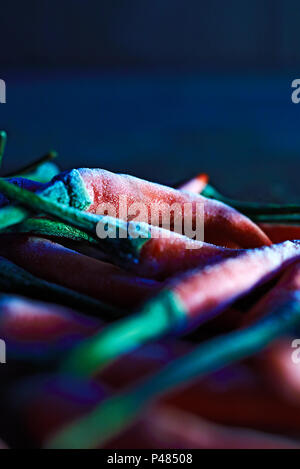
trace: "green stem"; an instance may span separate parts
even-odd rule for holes
[[[136,224],[132,222],[127,223],[121,220],[106,216],[99,216],[83,212],[77,209],[51,201],[51,200],[40,195],[21,188],[0,178],[0,192],[10,199],[16,201],[38,213],[45,213],[68,223],[89,233],[93,236],[101,234],[101,240],[99,237],[99,246],[104,252],[109,254],[116,262],[122,265],[130,263],[135,264],[139,262],[140,251],[142,247],[150,238],[150,231],[148,226],[144,224]]]
[[[174,329],[181,327],[186,320],[186,314],[183,306],[178,298],[170,291],[166,290],[159,295],[159,301],[157,298],[147,303],[139,313],[120,321],[114,323],[107,328],[92,337],[82,341],[79,345],[72,350],[63,361],[61,368],[62,371],[83,376],[89,377],[97,373],[106,366],[125,353],[127,353],[152,340],[156,339],[166,332],[171,327]]]
[[[34,161],[30,163],[25,165],[17,170],[13,172],[8,173],[3,177],[7,178],[25,176],[29,179],[31,179],[26,176],[31,173],[35,173],[38,169],[41,166],[47,162],[48,162],[52,161],[58,157],[58,155],[55,151],[51,151]]]
[[[24,207],[18,205],[14,205],[10,204],[0,209],[0,229],[3,230],[9,227],[20,223],[30,216],[31,216],[31,211]],[[70,203],[70,199],[67,191],[62,181],[57,181],[42,191],[41,194],[45,196],[60,202],[66,204]]]
[[[191,353],[173,361],[162,369],[139,384],[135,387],[106,400],[87,415],[66,426],[49,440],[47,446],[49,448],[89,448],[102,446],[121,431],[128,427],[146,405],[180,385],[186,385],[195,378],[199,379],[232,363],[257,353],[274,340],[291,330],[291,328],[300,323],[300,296],[298,292],[294,299],[276,307],[268,316],[258,321],[250,327],[221,336],[202,344],[194,349]]]
[[[36,235],[48,236],[55,237],[60,237],[70,239],[74,241],[78,241],[87,242],[96,245],[98,244],[98,240],[87,233],[72,226],[64,223],[46,219],[42,218],[29,218],[22,223],[2,231],[5,233],[28,233]]]
[[[300,224],[300,214],[282,214],[274,215],[262,214],[260,215],[255,215],[251,216],[252,220],[258,223],[267,223],[286,224]]]
[[[42,164],[34,171],[23,175],[24,178],[34,181],[42,183],[47,183],[49,182],[56,176],[60,173],[60,169],[58,167],[55,163],[49,161]]]
[[[73,170],[61,174],[60,177],[37,191],[41,195],[61,204],[73,206],[82,210],[89,206],[91,202],[83,180],[77,170]],[[9,227],[24,220],[31,214],[26,208],[17,207],[12,205],[7,206],[0,210],[0,229],[4,229]]]
[[[300,204],[264,204],[252,202],[245,202],[236,200],[226,197],[221,194],[212,186],[208,184],[204,189],[201,194],[206,197],[218,200],[227,204],[233,207],[252,218],[257,215],[269,215],[276,214],[280,215],[285,214],[296,214],[300,216]]]

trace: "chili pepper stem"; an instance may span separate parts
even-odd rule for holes
[[[155,339],[165,332],[171,321],[175,329],[180,328],[187,318],[183,306],[171,291],[167,290],[160,295],[160,302],[155,301],[147,303],[141,313],[139,313],[122,321],[112,324],[110,328],[103,332],[100,340],[98,334],[87,340],[71,351],[69,355],[63,362],[61,369],[66,372],[90,377],[98,372],[117,358],[124,353],[124,350],[134,350],[143,343]]]
[[[11,226],[20,223],[30,216],[31,212],[27,208],[16,205],[9,205],[0,209],[0,229],[2,230],[6,229]],[[66,189],[64,185],[61,181],[57,181],[52,185],[45,188],[41,193],[45,196],[58,200],[66,204],[69,203],[69,196]]]
[[[7,197],[20,203],[26,207],[31,209],[39,213],[46,213],[90,233],[94,236],[99,233],[98,227],[102,227],[107,236],[99,239],[99,245],[103,250],[111,255],[116,262],[122,265],[125,263],[131,263],[135,264],[139,262],[139,257],[142,246],[148,241],[151,236],[149,227],[144,224],[136,224],[132,222],[127,223],[122,220],[106,216],[96,215],[83,212],[75,208],[60,204],[40,195],[21,188],[0,178],[0,191]],[[130,235],[129,227],[133,227],[138,232],[136,236]]]
[[[28,233],[36,235],[59,237],[70,239],[76,241],[81,241],[96,245],[98,244],[98,240],[87,233],[70,225],[64,223],[42,218],[30,218],[17,225],[3,230],[3,233]]]
[[[275,224],[281,223],[296,224],[300,224],[300,213],[284,213],[280,214],[259,214],[251,215],[251,219],[256,222],[259,223],[277,223]]]
[[[278,306],[267,316],[250,327],[221,336],[202,344],[190,353],[172,362],[160,371],[130,390],[108,399],[97,407],[89,414],[66,426],[47,442],[47,448],[89,448],[102,446],[109,440],[130,425],[144,407],[154,399],[181,385],[185,385],[195,378],[199,378],[218,370],[233,362],[247,357],[265,348],[270,342],[284,334],[300,322],[300,294],[298,293],[293,299],[285,304]]]
[[[44,155],[36,160],[24,166],[13,172],[8,173],[3,177],[8,178],[22,176],[24,176],[34,172],[42,165],[47,162],[48,162],[52,161],[58,157],[58,153],[54,151],[50,151]]]
[[[209,184],[207,184],[201,193],[205,197],[215,199],[233,207],[248,216],[254,220],[259,220],[259,216],[267,216],[276,215],[280,216],[285,215],[300,215],[300,204],[265,204],[253,202],[246,202],[240,201],[224,196],[219,192],[215,188]]]

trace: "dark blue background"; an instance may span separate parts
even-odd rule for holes
[[[99,166],[118,171],[127,172],[158,181],[173,182],[202,171],[208,171],[214,183],[227,193],[250,199],[299,200],[300,140],[300,106],[291,103],[291,81],[300,77],[300,2],[275,0],[227,1],[140,0],[116,1],[77,0],[51,1],[36,0],[20,1],[13,0],[1,4],[0,52],[1,62],[0,77],[7,81],[7,104],[0,104],[0,126],[9,132],[9,140],[4,169],[11,169],[53,148],[60,152],[62,168],[81,166]]]

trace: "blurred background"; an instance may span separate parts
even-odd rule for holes
[[[300,6],[297,0],[209,0],[109,0],[26,0],[11,0],[1,4],[0,53],[0,78],[7,82],[7,104],[0,104],[0,127],[7,130],[10,137],[3,169],[10,170],[41,155],[51,148],[60,153],[60,165],[63,169],[82,166],[99,167],[132,174],[160,182],[173,183],[201,172],[208,172],[213,183],[226,194],[248,199],[282,201],[299,201],[300,139],[300,106],[291,102],[291,81],[300,77]]]

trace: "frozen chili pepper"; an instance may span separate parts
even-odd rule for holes
[[[227,367],[213,374],[165,395],[158,402],[158,407],[152,405],[149,412],[141,414],[142,421],[145,426],[145,418],[155,413],[156,409],[160,412],[162,406],[172,407],[176,412],[182,410],[189,413],[224,425],[245,427],[279,433],[297,432],[299,428],[299,419],[300,409],[299,405],[281,399],[266,386],[253,371],[244,364]],[[40,443],[65,426],[70,424],[85,413],[89,412],[103,401],[103,394],[97,395],[97,386],[109,390],[106,398],[116,392],[109,387],[111,385],[108,372],[106,376],[102,375],[99,381],[77,382],[73,377],[54,377],[35,380],[28,384],[28,398],[24,401],[18,397],[17,402],[21,407],[20,411],[27,416],[27,421]],[[146,354],[134,359],[132,365],[136,364],[140,369],[139,362],[145,360],[146,364],[142,373],[133,380],[135,382],[144,375],[154,371],[153,364],[149,369],[149,362],[156,363],[157,369],[163,365],[168,355],[166,346],[164,352],[155,352],[155,344],[147,352],[152,354],[152,360]],[[124,443],[135,441],[141,432],[144,436],[148,429],[143,425],[143,429],[138,425],[122,432],[111,439],[108,439],[104,447],[109,448],[122,448]],[[112,382],[115,388],[119,393],[121,388],[128,389],[128,382],[132,383],[132,376],[127,381],[126,370],[128,361],[133,357],[129,356],[127,362],[124,358],[118,367],[122,372],[123,379]],[[95,448],[100,443],[102,432],[95,436],[94,444]],[[173,358],[174,346],[169,358]],[[279,440],[273,439],[274,443],[280,444]],[[20,386],[18,386],[18,395],[20,395]],[[113,411],[107,418],[114,415]],[[187,433],[189,427],[184,427]],[[293,440],[288,440],[293,445]],[[117,368],[115,374],[117,379]],[[56,409],[54,413],[50,411]],[[107,388],[107,379],[109,383]],[[89,403],[87,407],[87,398]]]
[[[299,405],[300,401],[300,340],[297,336],[297,332],[289,335],[291,336],[280,340],[271,345],[263,354],[257,357],[255,361],[256,369],[258,368],[265,381],[278,395],[290,402]]]
[[[219,202],[196,195],[180,191],[161,185],[149,182],[132,176],[115,174],[99,169],[78,169],[84,182],[92,202],[87,211],[97,214],[102,204],[109,203],[113,205],[119,218],[123,218],[120,212],[120,200],[125,200],[128,207],[140,202],[148,211],[148,224],[154,224],[151,214],[155,205],[160,208],[163,215],[170,218],[170,208],[173,204],[177,204],[183,209],[187,204],[191,204],[191,215],[193,223],[196,223],[197,213],[197,206],[204,204],[204,215],[205,241],[211,243],[219,245],[226,245],[226,240],[233,242],[242,247],[249,248],[270,244],[268,239],[255,224],[235,210]],[[175,228],[174,220],[171,212],[171,229]],[[128,212],[124,216],[128,218]]]
[[[80,211],[62,204],[59,204],[37,194],[18,187],[4,180],[0,180],[0,190],[7,196],[21,203],[27,208],[56,217],[81,229],[92,235],[99,234],[99,225],[105,236],[99,235],[99,247],[116,263],[124,266],[135,271],[142,276],[165,277],[209,261],[214,261],[224,257],[231,257],[239,254],[238,250],[227,249],[190,239],[185,236],[157,227],[153,227],[145,223],[128,222],[107,216],[98,216]]]
[[[75,208],[52,201],[47,198],[40,195],[21,188],[0,178],[0,189],[2,193],[11,199],[17,201],[26,207],[31,209],[39,213],[43,212],[67,222],[90,233],[94,236],[100,226],[106,235],[101,240],[101,245],[119,263],[133,264],[138,262],[140,250],[142,246],[150,237],[149,228],[139,225],[139,236],[136,236],[136,231],[132,237],[129,231],[130,224],[118,219],[106,216],[97,216],[89,213],[85,213]]]
[[[174,391],[164,396],[160,402],[164,405],[183,410],[208,419],[225,424],[240,426],[241,425],[262,430],[284,432],[297,431],[300,412],[299,400],[291,399],[290,393],[283,394],[283,388],[289,389],[282,380],[280,376],[273,374],[272,363],[268,363],[269,354],[276,351],[276,343],[267,348],[263,353],[253,358],[254,366],[248,361],[232,365],[216,372],[204,378],[197,380],[186,387]],[[147,345],[127,355],[122,357],[109,367],[101,372],[98,379],[118,391],[136,383],[150,374],[156,372],[171,361],[182,356],[192,350],[192,344],[169,339],[162,342]]]
[[[30,236],[10,235],[3,235],[0,247],[0,253],[38,277],[66,287],[102,301],[123,308],[136,307],[159,290],[160,284],[153,280],[141,278],[126,272],[117,266],[91,258],[49,240]]]
[[[284,303],[294,301],[296,305],[300,300],[300,262],[296,260],[296,262],[286,268],[286,269],[282,274],[279,280],[269,292],[263,296],[261,300],[254,305],[247,313],[244,317],[243,322],[244,325],[250,324],[255,320],[263,316],[274,307],[279,304],[286,304]]]
[[[181,277],[168,284],[155,298],[151,300],[136,314],[108,326],[102,333],[94,336],[91,340],[85,341],[74,350],[64,364],[65,369],[89,375],[94,373],[114,360],[119,356],[137,348],[143,344],[169,333],[183,333],[212,318],[242,296],[248,293],[257,286],[267,281],[274,276],[288,263],[300,258],[300,242],[292,242],[288,241],[282,244],[246,251],[236,258],[232,259],[226,259],[214,265],[188,272]]]
[[[90,203],[90,199],[80,176],[76,170],[70,172],[59,180],[54,180],[48,184],[41,184],[35,181],[22,178],[14,178],[7,181],[2,180],[2,183],[8,182],[20,188],[24,188],[29,191],[35,192],[58,203],[75,207],[81,210],[85,209]],[[8,205],[9,202],[7,198],[0,194],[0,223],[0,229],[3,229],[23,221],[30,215],[30,211],[25,208],[18,205]]]
[[[114,208],[116,218],[129,219],[128,211],[136,204],[142,204],[146,212],[146,217],[143,221],[158,225],[161,220],[166,220],[172,230],[178,228],[181,233],[183,229],[187,231],[181,223],[174,221],[174,217],[183,218],[185,223],[189,218],[191,227],[198,223],[197,217],[203,216],[199,206],[204,207],[204,215],[205,241],[215,244],[225,246],[229,243],[234,243],[238,246],[248,248],[271,244],[269,239],[254,223],[234,209],[220,202],[205,198],[199,195],[184,192],[129,176],[118,175],[102,170],[79,169],[64,173],[53,179],[53,183],[60,181],[69,186],[70,173],[78,182],[78,187],[84,186],[89,196],[91,202],[85,209],[91,213],[102,213],[102,209],[109,204]],[[125,201],[127,209],[121,209],[121,201]],[[137,217],[136,212],[141,209],[136,208],[132,216]],[[171,206],[176,207],[176,216],[174,211]],[[186,215],[185,208],[189,209]]]
[[[271,215],[296,214],[300,214],[300,208],[299,204],[280,204],[270,203],[262,204],[264,203],[241,201],[232,199],[223,195],[211,185],[207,182],[202,188],[200,183],[196,183],[199,176],[191,179],[178,187],[181,191],[185,187],[190,187],[190,190],[195,193],[201,194],[205,197],[211,198],[222,202],[237,209],[238,210],[247,215],[254,218],[259,215]]]
[[[116,449],[132,448],[132,444],[137,448],[163,448],[170,447],[183,448],[258,447],[279,448],[288,447],[295,448],[298,444],[296,440],[278,435],[277,436],[241,428],[246,425],[253,427],[256,418],[263,430],[271,411],[273,415],[270,422],[269,432],[282,422],[282,431],[287,431],[287,422],[292,421],[295,429],[297,426],[297,415],[299,408],[285,405],[270,396],[263,392],[256,392],[250,387],[246,397],[245,388],[240,388],[235,384],[233,389],[213,389],[211,384],[197,386],[193,395],[187,388],[185,403],[192,397],[188,409],[182,409],[166,399],[153,406],[134,424],[106,443],[105,448]],[[102,382],[81,382],[72,378],[44,376],[18,385],[18,391],[12,393],[15,406],[22,417],[22,422],[30,436],[36,444],[40,445],[66,424],[70,424],[112,394],[112,390]],[[201,417],[201,410],[215,421],[214,403],[220,414],[220,419],[225,421],[222,425],[210,422]],[[192,404],[200,409],[197,415],[193,413]],[[176,399],[184,395],[181,391]],[[259,404],[255,408],[255,398]],[[97,447],[97,437],[93,445]],[[227,419],[230,426],[225,427]],[[196,398],[196,389],[200,397]],[[237,429],[233,425],[241,427]]]
[[[209,178],[207,174],[202,173],[182,184],[177,188],[184,191],[191,192],[197,194],[201,194],[208,183]]]
[[[239,256],[244,250],[240,249],[230,249],[199,241],[191,240],[185,236],[156,227],[149,226],[150,239],[141,246],[139,257],[139,261],[135,268],[137,272],[148,277],[163,279],[173,276],[190,269],[214,263],[223,259]]]
[[[284,241],[289,240],[300,239],[300,225],[268,223],[261,223],[259,226],[267,235],[273,243],[280,243]]]
[[[300,359],[299,352],[300,340],[297,339],[299,328],[296,328],[294,332],[291,332],[290,337],[271,346],[258,361],[263,369],[263,375],[268,377],[272,383],[273,387],[281,393],[286,394],[289,398],[300,402],[299,398],[300,384],[300,374],[299,367]],[[280,304],[283,308],[287,303],[296,307],[300,304],[300,262],[296,262],[287,268],[276,284],[246,315],[242,323],[243,326],[250,324],[254,321],[263,316]]]
[[[300,323],[300,305],[287,304],[283,307],[274,308],[268,316],[256,322],[250,327],[221,336],[215,338],[194,348],[191,352],[173,361],[157,373],[142,381],[134,387],[105,400],[86,415],[65,426],[54,435],[47,443],[47,447],[58,448],[89,448],[94,447],[95,443],[100,446],[105,444],[130,424],[143,410],[148,403],[179,386],[186,385],[194,379],[199,378],[223,368],[229,364],[252,355],[263,349],[274,340],[282,336]]]
[[[99,330],[103,323],[98,319],[88,317],[61,306],[34,301],[20,296],[4,295],[0,295],[0,337],[5,340],[8,357],[7,360],[16,359],[22,360],[39,361],[54,357],[58,358],[62,352],[67,350],[83,338]]]
[[[228,249],[192,240],[182,235],[175,233],[156,227],[146,227],[152,237],[142,247],[140,251],[138,264],[134,266],[134,270],[141,276],[157,278],[166,278],[202,264],[212,263],[223,258],[237,256],[241,251]],[[91,244],[95,246],[99,245],[99,238],[82,230],[67,224],[39,217],[40,218],[30,218],[19,224],[1,231],[4,233],[23,233],[39,235],[54,238],[69,239],[73,241],[79,241]],[[100,252],[93,254],[99,257]],[[106,258],[103,252],[102,258]],[[76,249],[80,249],[79,245]]]
[[[247,427],[275,433],[298,434],[299,430],[299,424],[300,408],[299,403],[274,389],[274,382],[270,387],[270,382],[267,383],[265,378],[260,375],[256,367],[251,369],[243,364],[228,367],[212,374],[204,379],[197,380],[186,387],[174,391],[161,398],[164,404],[193,413],[206,419],[226,425]]]
[[[201,449],[293,449],[300,448],[300,443],[295,439],[278,435],[264,433],[246,428],[234,427],[230,427],[210,422],[204,419],[187,412],[163,405],[153,407],[131,430],[124,431],[116,440],[110,441],[107,446],[109,448],[123,449],[132,447],[132,441],[134,441],[135,448],[164,448]]]
[[[0,288],[2,292],[11,293],[15,293],[57,303],[61,303],[79,310],[88,311],[108,319],[115,317],[121,317],[125,312],[95,299],[79,293],[70,289],[41,279],[33,275],[29,272],[5,258],[0,256]]]
[[[17,414],[32,441],[41,446],[47,438],[63,425],[67,422],[71,422],[91,409],[99,402],[110,394],[110,389],[100,383],[83,381],[78,379],[61,375],[45,374],[37,375],[22,381],[8,390],[8,395],[7,400],[10,406]]]
[[[170,232],[166,230],[156,227],[146,227],[152,237],[143,246],[140,252],[138,265],[134,265],[134,270],[143,276],[165,278],[194,267],[211,262],[214,262],[222,258],[237,256],[241,251],[234,251],[205,243],[197,242],[179,234]],[[91,244],[95,249],[99,244],[99,238],[82,230],[65,223],[40,217],[38,218],[30,218],[19,224],[1,231],[4,233],[18,233],[40,235],[47,237],[60,239],[60,243],[64,240],[78,241]],[[93,255],[94,257],[105,259],[105,254],[94,250]],[[84,250],[82,245],[73,244],[76,250]]]

